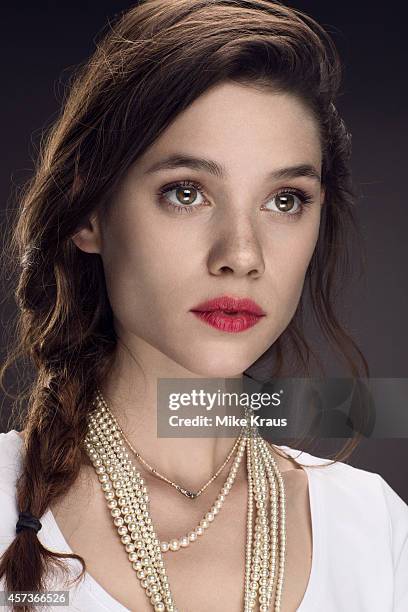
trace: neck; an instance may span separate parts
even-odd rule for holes
[[[143,358],[137,353],[137,363],[129,352],[121,349],[119,344],[113,367],[110,374],[100,388],[107,404],[134,450],[153,468],[172,481],[191,491],[197,491],[210,479],[226,459],[240,432],[228,437],[180,437],[174,438],[157,436],[157,383],[160,378],[198,378],[209,379],[188,371],[168,359],[156,354],[155,349],[143,351]],[[144,476],[150,473],[148,468],[138,461],[128,447],[131,459]],[[228,380],[217,379],[216,390],[228,391]],[[245,478],[245,461],[243,457],[237,479]],[[242,383],[242,374],[230,377],[237,379],[234,391],[238,390]],[[235,456],[235,451],[222,472],[224,476],[230,468]]]

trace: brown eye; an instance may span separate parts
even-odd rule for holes
[[[190,209],[198,208],[206,203],[206,201],[198,185],[197,186],[189,182],[184,183],[179,183],[166,186],[160,189],[159,195],[163,201],[171,207],[180,211],[185,211],[189,212]]]
[[[297,197],[293,194],[278,194],[275,198],[275,203],[278,209],[283,212],[291,211],[295,206],[296,204],[295,199]]]
[[[302,211],[303,206],[303,202],[302,197],[295,194],[291,192],[282,192],[277,194],[268,201],[273,203],[274,208],[267,205],[267,209],[273,212],[278,212],[283,214],[287,213],[289,215],[295,215]]]
[[[197,196],[197,191],[193,186],[192,188],[188,187],[178,187],[180,188],[174,189],[176,197],[179,202],[183,204],[193,204]]]

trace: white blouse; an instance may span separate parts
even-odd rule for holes
[[[330,461],[286,446],[279,446],[303,465],[308,477],[313,541],[312,565],[308,585],[297,612],[408,612],[408,506],[379,474],[356,468],[342,462],[314,469],[309,466]],[[23,442],[15,430],[0,435],[0,556],[14,538],[18,514],[15,499],[15,483],[20,471]],[[78,610],[82,612],[131,612],[116,600],[87,572],[84,580],[69,590],[69,606],[49,606],[45,609],[55,612]],[[57,524],[51,511],[47,510],[40,519],[43,526],[37,535],[45,547],[59,552],[72,552]],[[66,562],[76,577],[82,565],[76,560],[68,558]],[[64,587],[48,580],[47,585],[48,590],[65,590]],[[4,581],[0,580],[1,590],[5,590]]]

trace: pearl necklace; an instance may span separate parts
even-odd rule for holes
[[[128,439],[117,421],[112,415],[115,425],[122,435],[127,444],[138,460],[148,468],[150,472],[172,486],[183,495],[190,499],[194,499],[200,496],[203,492],[217,477],[229,461],[242,437],[244,427],[222,465],[217,470],[213,476],[196,492],[191,491],[172,481],[150,466],[146,460],[135,450]],[[100,389],[98,386],[97,396],[97,400],[105,406],[108,411],[109,409]]]
[[[201,520],[198,526],[187,534],[180,538],[174,538],[169,541],[160,541],[161,552],[166,552],[171,551],[175,552],[190,545],[190,543],[197,541],[197,537],[203,535],[204,531],[211,525],[216,515],[219,513],[229,491],[233,484],[240,465],[244,450],[245,444],[241,442],[241,452],[237,452],[237,456],[233,463],[229,474],[224,485],[224,489],[220,494],[212,507]],[[125,436],[115,417],[110,411],[101,391],[99,389],[96,397],[96,401],[103,406],[109,414],[115,428],[123,436],[133,452],[135,452],[130,443]],[[244,428],[242,430],[227,458],[223,465],[224,466],[239,442],[242,439]],[[148,467],[156,474],[179,490],[179,485],[159,474],[155,469]],[[223,466],[221,467],[208,483],[193,497],[186,496],[193,499],[199,495],[221,470]]]
[[[173,600],[162,553],[162,546],[155,532],[149,510],[149,494],[144,480],[133,465],[125,448],[120,430],[115,423],[115,418],[107,406],[97,395],[94,402],[96,408],[89,415],[88,430],[84,443],[84,447],[96,471],[116,528],[141,585],[150,601],[155,612],[179,612]],[[256,428],[247,426],[230,473],[218,499],[211,510],[196,529],[170,548],[171,540],[169,546],[170,550],[177,550],[196,540],[210,524],[219,510],[232,486],[239,464],[246,449],[248,480],[247,531],[244,592],[244,612],[251,612],[256,607],[257,593],[261,612],[269,612],[273,589],[276,581],[274,612],[280,611],[284,577],[286,541],[285,494],[283,479],[273,456],[264,439],[260,436]],[[270,518],[268,519],[267,506],[268,496],[270,500]],[[255,533],[253,533],[253,521],[255,515]],[[189,538],[193,532],[197,536]],[[278,573],[276,570],[278,554]]]

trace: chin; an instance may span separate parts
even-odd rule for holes
[[[199,361],[194,360],[194,362],[189,364],[187,367],[191,372],[195,373],[199,376],[210,378],[230,378],[240,376],[242,376],[243,372],[251,365],[251,362],[240,359],[235,359],[229,355],[224,353],[224,354],[205,356],[201,354],[199,357]]]

